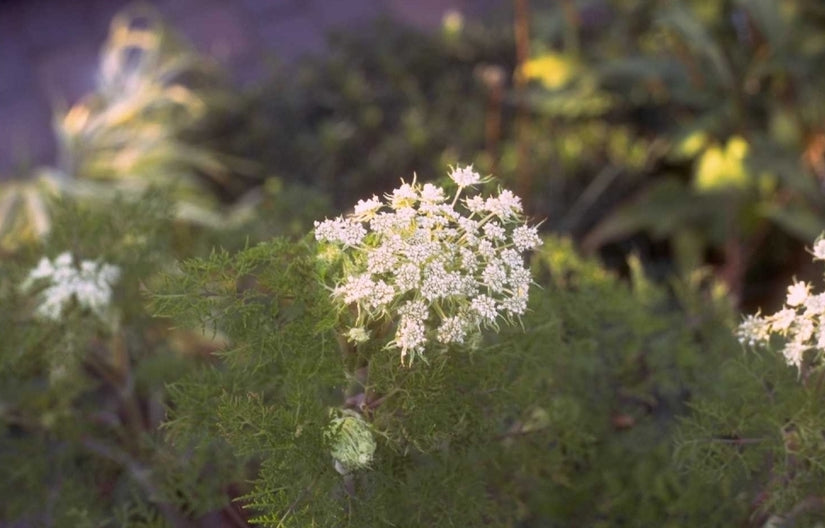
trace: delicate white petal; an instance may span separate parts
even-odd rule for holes
[[[481,176],[470,166],[454,168],[449,175],[450,179],[454,182],[461,188],[462,188],[479,184],[482,180]]]
[[[804,282],[797,282],[788,287],[788,290],[786,304],[792,307],[798,306],[805,303],[810,292],[810,286]]]

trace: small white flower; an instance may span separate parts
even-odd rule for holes
[[[465,247],[460,247],[459,252],[461,267],[468,271],[469,273],[474,274],[479,266],[479,260],[475,252]]]
[[[422,321],[411,317],[401,317],[396,334],[394,343],[396,347],[401,350],[402,360],[410,355],[410,362],[415,355],[419,355],[423,352],[426,339],[426,327]]]
[[[393,287],[382,280],[378,280],[374,285],[373,291],[366,301],[366,307],[375,309],[382,308],[392,301],[395,295],[395,291]]]
[[[825,260],[825,237],[820,237],[815,243],[812,251],[814,256],[815,260]]]
[[[53,265],[57,268],[67,268],[71,266],[74,260],[72,255],[68,252],[64,252],[59,255],[55,260]]]
[[[471,308],[479,317],[482,322],[489,324],[494,323],[498,313],[497,305],[494,299],[486,295],[482,294],[472,300],[471,304]]]
[[[41,317],[52,320],[59,320],[68,304],[74,299],[79,305],[90,310],[103,319],[106,315],[112,296],[112,285],[118,281],[121,273],[118,266],[86,260],[81,262],[79,269],[73,265],[73,256],[65,251],[53,261],[43,257],[20,286],[22,291],[29,292],[37,283],[45,286],[39,293],[41,301],[35,312]]]
[[[507,219],[515,217],[523,212],[520,198],[516,196],[509,190],[502,190],[498,197],[495,198],[491,197],[486,199],[485,204],[485,209],[496,216],[502,219]]]
[[[806,312],[805,316],[816,316],[825,314],[825,294],[817,294],[815,295],[810,295],[805,299],[804,305]]]
[[[47,257],[43,257],[39,262],[37,267],[30,272],[28,276],[28,280],[33,280],[45,278],[50,277],[55,271],[55,267]]]
[[[367,271],[372,274],[379,274],[388,272],[394,269],[398,262],[398,257],[391,246],[382,246],[370,251],[367,255]]]
[[[414,300],[412,301],[407,301],[398,308],[398,312],[400,316],[420,321],[426,321],[429,317],[429,309],[426,303],[421,300]]]
[[[422,266],[433,259],[433,257],[437,255],[441,248],[439,244],[429,241],[423,241],[410,240],[403,249],[402,253],[410,262],[419,266]]]
[[[501,225],[496,222],[488,222],[483,225],[483,230],[485,235],[489,240],[499,242],[505,240],[506,233],[504,229]],[[515,229],[513,234],[514,238],[514,243],[517,243],[515,239]],[[516,228],[517,231],[520,228]]]
[[[792,307],[798,306],[804,304],[808,297],[810,292],[810,286],[804,282],[797,282],[788,287],[788,290],[786,304]]]
[[[408,263],[399,267],[396,275],[395,284],[399,294],[402,294],[410,290],[418,288],[421,282],[420,279],[420,269],[416,264]]]
[[[354,214],[359,217],[370,217],[382,207],[381,201],[373,194],[373,197],[367,200],[359,200],[354,209]]]
[[[797,318],[792,329],[795,341],[802,342],[807,342],[813,337],[815,328],[813,323],[811,320],[802,318]]]
[[[534,226],[520,226],[515,228],[512,236],[515,247],[520,251],[530,250],[542,244],[542,242],[538,235],[537,230]]]
[[[446,344],[453,343],[463,343],[465,339],[469,325],[468,321],[463,317],[458,315],[447,318],[443,320],[441,325],[438,330],[437,338],[439,342]]]
[[[501,252],[500,260],[510,269],[514,269],[523,268],[524,263],[521,254],[517,251],[511,248],[508,248]]]
[[[793,322],[796,316],[796,312],[791,309],[783,309],[778,312],[769,318],[773,330],[781,333],[789,329]]]
[[[397,209],[395,213],[396,221],[396,228],[402,227],[406,227],[408,228],[415,225],[415,221],[417,214],[416,210],[412,207],[404,206]]]
[[[477,185],[482,182],[482,178],[471,166],[461,167],[456,166],[449,175],[450,179],[454,182],[461,188]]]
[[[496,257],[497,251],[496,247],[494,246],[492,242],[486,239],[478,239],[477,249],[478,253],[485,259],[491,259]]]
[[[457,222],[460,229],[467,235],[471,235],[475,236],[479,230],[480,224],[479,222],[470,218],[464,217],[460,217]]]
[[[356,303],[360,301],[368,299],[372,296],[375,286],[375,282],[371,279],[369,274],[365,273],[360,275],[348,277],[347,282],[334,290],[334,295],[342,297],[346,304]]]
[[[396,210],[403,208],[408,208],[415,204],[419,197],[419,195],[415,188],[409,184],[403,182],[402,186],[394,190],[389,196],[391,207]]]
[[[817,340],[816,343],[816,348],[820,351],[825,351],[825,327],[820,326],[820,327],[816,335]]]
[[[360,223],[339,217],[334,219],[321,222],[315,222],[315,234],[316,240],[339,243],[345,246],[356,246],[360,244],[367,232]]]
[[[442,202],[446,199],[443,189],[432,184],[428,183],[423,186],[420,195],[422,201],[434,204],[438,204]]]
[[[482,273],[482,278],[485,285],[495,292],[502,292],[505,288],[508,281],[508,276],[507,271],[501,261],[497,259],[491,259]]]
[[[789,366],[794,366],[800,369],[803,359],[804,353],[809,347],[797,342],[788,342],[781,351]]]
[[[817,364],[821,366],[825,357],[825,326],[822,321],[825,316],[825,294],[811,294],[811,284],[801,281],[796,281],[787,288],[786,306],[779,311],[767,317],[747,316],[736,332],[741,343],[751,346],[758,344],[768,345],[773,335],[777,334],[783,338],[784,345],[781,351],[787,363],[801,369],[805,352],[814,351]],[[815,243],[813,252],[814,260],[825,260],[825,239],[822,235]]]
[[[398,227],[398,218],[395,213],[379,213],[371,219],[369,223],[369,226],[372,231],[381,234],[392,234]],[[335,241],[330,240],[331,242]]]
[[[510,316],[519,316],[524,314],[527,309],[527,289],[522,289],[514,296],[505,298],[501,303],[501,308]]]
[[[472,213],[476,214],[480,214],[486,211],[486,203],[484,199],[479,195],[475,195],[464,200],[465,205],[468,210]]]
[[[450,295],[453,291],[455,279],[461,279],[453,276],[446,271],[442,263],[438,262],[432,262],[426,266],[423,275],[424,279],[421,288],[421,295],[428,301],[444,298]]]
[[[770,325],[766,320],[758,315],[747,315],[742,323],[738,327],[736,334],[740,342],[744,345],[753,346],[758,343],[767,340],[770,333]]]
[[[532,278],[529,270],[523,266],[514,266],[510,268],[508,279],[508,283],[513,289],[521,287],[527,289],[532,281]]]

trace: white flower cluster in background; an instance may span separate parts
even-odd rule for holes
[[[455,168],[449,176],[458,188],[450,197],[443,188],[430,184],[404,183],[381,200],[377,196],[357,202],[351,215],[315,223],[315,239],[342,249],[348,258],[343,279],[335,287],[332,294],[335,300],[356,310],[356,323],[348,333],[352,341],[363,342],[369,338],[367,328],[370,322],[391,320],[396,322],[396,334],[387,347],[400,350],[402,362],[423,354],[428,343],[462,343],[483,327],[497,328],[498,320],[515,321],[526,311],[531,274],[524,264],[524,253],[542,244],[535,226],[524,225],[521,200],[508,190],[501,190],[497,196],[461,196],[466,189],[484,181],[471,167]]]
[[[370,427],[359,414],[348,410],[342,410],[341,416],[333,417],[325,433],[325,437],[331,446],[331,453],[337,471],[342,474],[347,474],[353,471],[368,468],[372,462],[377,445]]]
[[[782,353],[788,364],[801,369],[805,351],[813,350],[822,355],[825,351],[825,293],[812,293],[810,283],[798,281],[788,287],[785,307],[770,316],[748,315],[738,328],[737,335],[741,343],[750,346],[768,343],[773,334],[784,338]],[[815,243],[812,251],[814,260],[825,260],[825,238],[821,237]]]
[[[41,302],[35,312],[41,317],[53,320],[59,320],[67,306],[74,300],[81,306],[89,309],[102,318],[107,312],[112,296],[112,285],[120,278],[120,269],[113,265],[86,260],[80,262],[79,267],[74,265],[74,259],[69,252],[64,252],[53,260],[43,257],[37,267],[32,270],[21,286],[21,290],[29,292],[36,288],[43,288],[39,292]]]

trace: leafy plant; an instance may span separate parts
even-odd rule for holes
[[[149,188],[163,188],[175,197],[174,216],[196,233],[190,241],[205,233],[221,230],[227,233],[220,241],[237,248],[228,234],[260,232],[262,238],[281,231],[303,231],[310,220],[326,208],[325,198],[306,186],[292,185],[256,172],[254,162],[234,157],[216,147],[194,140],[195,132],[215,109],[225,106],[234,96],[218,67],[192,50],[162,23],[157,12],[144,5],[125,9],[112,20],[108,39],[102,47],[97,89],[54,118],[59,153],[56,166],[39,168],[28,180],[11,181],[0,186],[0,243],[5,250],[14,251],[20,244],[47,235],[53,224],[49,209],[50,197],[69,195],[89,203],[111,203],[115,196],[133,196],[136,200]],[[272,210],[272,222],[260,221],[255,208]],[[295,208],[294,194],[306,196],[304,207]]]
[[[0,316],[3,342],[0,346],[0,452],[6,472],[2,484],[3,501],[0,519],[50,526],[178,525],[190,515],[200,515],[225,506],[223,486],[237,468],[186,449],[170,449],[157,429],[164,416],[165,384],[189,369],[196,360],[194,351],[215,346],[194,334],[168,331],[162,322],[151,318],[142,308],[143,282],[170,260],[170,204],[156,193],[143,196],[140,202],[116,198],[113,209],[90,208],[66,198],[52,205],[54,226],[43,246],[29,246],[1,264],[0,301],[6,307]],[[60,255],[53,262],[45,257],[35,266],[37,254]],[[225,475],[215,480],[195,478],[200,474]]]
[[[669,3],[609,2],[596,9],[580,7],[575,46],[565,39],[565,61],[553,67],[571,69],[569,85],[594,84],[610,103],[597,117],[610,129],[629,127],[628,155],[612,158],[605,178],[596,178],[581,199],[594,207],[602,204],[584,232],[583,246],[591,251],[645,232],[654,239],[666,241],[678,268],[685,272],[709,261],[718,265],[718,273],[734,295],[751,302],[750,273],[778,268],[791,252],[820,232],[823,215],[819,153],[823,99],[812,87],[824,49],[819,36],[823,19],[820,5],[805,0],[781,3],[757,1],[707,2],[699,0]],[[562,29],[551,22],[569,16],[559,7],[544,25],[552,30],[541,35],[546,39],[558,39]],[[540,113],[545,100],[555,101],[573,88],[547,87],[536,106]],[[632,162],[637,145],[643,151],[642,164]],[[764,251],[777,245],[789,248],[785,253]],[[605,26],[607,20],[622,22]]]
[[[159,313],[228,338],[219,363],[189,375],[173,385],[173,409],[168,427],[175,441],[207,441],[214,434],[250,463],[255,485],[243,501],[263,526],[475,525],[479,526],[622,525],[675,523],[723,526],[747,515],[747,485],[735,490],[710,485],[669,463],[674,451],[672,436],[691,401],[720,379],[715,374],[737,348],[729,326],[730,310],[721,288],[710,299],[690,284],[679,285],[677,298],[645,279],[637,261],[633,289],[596,264],[577,257],[569,241],[546,239],[532,266],[543,288],[535,294],[523,319],[523,329],[506,330],[467,345],[453,344],[438,352],[428,344],[424,362],[402,364],[375,339],[348,344],[338,322],[342,316],[322,281],[331,270],[318,259],[325,251],[307,239],[297,244],[278,239],[231,255],[223,253],[184,262],[179,273],[169,274],[154,295],[153,306]]]

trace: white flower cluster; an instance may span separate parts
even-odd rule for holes
[[[809,283],[798,281],[788,287],[785,307],[770,316],[748,315],[738,328],[737,335],[741,343],[750,346],[768,343],[772,335],[778,335],[786,339],[781,352],[788,364],[800,368],[806,351],[812,350],[825,355],[825,293],[813,294]],[[814,260],[825,260],[825,239],[821,237],[816,242],[813,249]]]
[[[402,361],[422,355],[428,343],[464,343],[470,335],[483,327],[496,327],[500,317],[513,322],[526,311],[531,274],[524,264],[523,253],[541,244],[536,227],[524,225],[521,200],[508,190],[501,190],[498,195],[485,198],[476,195],[460,199],[463,189],[484,181],[471,167],[455,168],[449,176],[459,188],[450,199],[443,188],[430,184],[404,183],[381,200],[377,197],[359,201],[351,215],[315,223],[315,239],[343,248],[349,259],[344,279],[334,288],[332,296],[339,302],[356,308],[357,320],[349,335],[356,343],[365,341],[367,323],[388,319],[396,322],[396,334],[387,347],[400,349]]]
[[[73,264],[74,260],[70,252],[64,252],[53,260],[43,257],[37,267],[32,270],[20,287],[23,292],[30,292],[34,286],[45,286],[40,293],[42,301],[35,313],[46,319],[59,320],[66,306],[74,299],[82,306],[91,310],[100,317],[104,317],[112,298],[112,285],[120,278],[120,269],[113,265],[85,260],[81,262],[79,268]]]
[[[336,469],[342,474],[347,474],[353,471],[368,468],[372,461],[377,445],[370,427],[359,414],[348,410],[340,411],[341,416],[333,417],[325,432],[325,438],[331,445],[331,454],[334,460]]]

